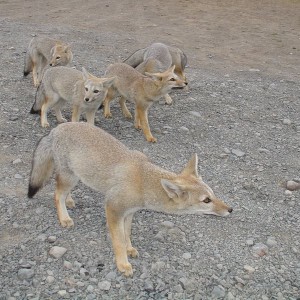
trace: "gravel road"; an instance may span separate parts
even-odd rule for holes
[[[235,209],[228,218],[209,216],[175,216],[143,211],[136,214],[133,223],[132,240],[141,257],[130,260],[134,269],[134,277],[126,278],[116,271],[110,239],[107,231],[104,211],[103,196],[80,184],[73,191],[76,207],[69,212],[76,225],[70,230],[61,228],[57,219],[53,198],[54,184],[53,180],[31,200],[26,195],[33,151],[39,139],[57,125],[56,118],[49,113],[50,129],[41,128],[39,116],[28,114],[36,93],[30,76],[23,78],[23,64],[25,51],[31,38],[36,35],[55,36],[71,44],[74,55],[73,66],[79,69],[83,66],[91,73],[101,76],[108,64],[124,59],[133,51],[154,41],[144,36],[131,38],[131,33],[118,27],[115,32],[104,28],[86,28],[70,23],[61,27],[62,19],[45,16],[45,23],[11,17],[13,5],[1,0],[0,28],[1,54],[0,88],[1,92],[0,111],[1,136],[0,159],[0,299],[183,299],[187,300],[214,299],[300,300],[300,190],[293,191],[291,185],[300,183],[300,154],[299,21],[288,46],[273,51],[266,65],[259,64],[249,56],[246,64],[236,64],[223,60],[221,50],[216,57],[209,47],[202,51],[198,46],[176,42],[176,35],[162,30],[159,40],[183,48],[190,62],[186,70],[189,85],[189,90],[172,92],[174,103],[170,106],[161,101],[150,108],[149,121],[151,129],[159,141],[155,144],[146,143],[142,134],[134,129],[133,123],[123,119],[117,100],[112,103],[113,118],[107,121],[100,110],[95,123],[131,148],[143,151],[154,163],[178,173],[194,152],[199,155],[199,173],[218,195]],[[15,12],[27,7],[24,1],[15,1],[21,5]],[[200,51],[204,68],[196,59]],[[70,120],[70,109],[66,107],[65,115]],[[94,0],[86,5],[91,12]],[[271,37],[267,34],[266,43],[270,43]],[[111,5],[118,1],[107,2]]]

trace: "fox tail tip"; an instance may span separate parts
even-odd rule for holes
[[[28,198],[33,198],[33,196],[37,193],[40,188],[41,187],[34,186],[30,184],[29,183],[28,191],[28,195],[27,193]]]

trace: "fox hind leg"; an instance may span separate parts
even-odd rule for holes
[[[71,197],[70,193],[71,193],[72,188],[74,188],[78,182],[78,178],[76,177],[72,174],[68,172],[64,173],[59,173],[56,177],[55,204],[57,209],[58,218],[62,227],[66,227],[69,228],[74,226],[74,222],[73,221],[70,217],[67,210],[66,205],[70,206],[70,205],[74,206],[75,205],[74,201]]]

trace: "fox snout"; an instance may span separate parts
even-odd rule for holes
[[[91,100],[88,98],[84,98],[85,101],[88,102]]]

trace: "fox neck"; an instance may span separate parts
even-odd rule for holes
[[[144,78],[143,87],[146,95],[148,99],[150,99],[153,101],[158,101],[160,97],[161,97],[168,93],[169,91],[165,90],[167,89],[163,82],[161,81],[155,80],[151,78],[146,78],[148,77]]]
[[[169,213],[173,212],[172,206],[173,200],[169,198],[167,194],[163,188],[161,183],[161,179],[167,179],[171,180],[176,178],[176,174],[163,169],[155,165],[148,163],[143,168],[143,190],[144,200],[143,198],[144,209],[147,209],[159,212]]]

